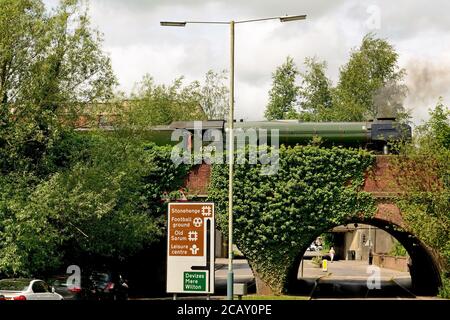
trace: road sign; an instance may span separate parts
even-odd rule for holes
[[[215,228],[214,203],[199,203],[182,202],[178,203],[169,203],[168,224],[167,275],[167,293],[205,293],[210,294],[214,293],[214,288]]]
[[[190,291],[201,292],[206,291],[207,277],[207,276],[206,272],[184,272],[184,279],[183,283],[184,291]]]

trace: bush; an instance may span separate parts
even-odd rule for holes
[[[444,275],[441,276],[442,285],[439,289],[439,291],[438,296],[442,298],[449,299],[450,299],[450,279],[448,276]]]
[[[56,150],[59,158],[48,155],[49,168],[57,168],[57,171],[50,174],[45,178],[37,178],[30,174],[22,176],[16,174],[0,179],[0,254],[0,271],[9,275],[34,275],[59,267],[65,260],[76,264],[85,256],[122,260],[134,254],[145,247],[160,240],[165,234],[165,219],[166,205],[161,199],[164,192],[170,192],[179,188],[189,169],[187,165],[175,167],[170,159],[170,148],[162,147],[112,135],[106,135],[93,133],[86,137],[72,135],[66,136],[74,141],[64,141]],[[68,146],[68,152],[61,152],[62,146]],[[85,149],[79,148],[80,140]],[[78,155],[74,150],[83,150]]]
[[[402,257],[408,256],[408,253],[401,243],[399,243],[396,239],[395,242],[389,254],[393,256],[397,256]]]
[[[412,142],[400,147],[401,156],[396,158],[393,168],[398,182],[405,192],[403,196],[398,199],[397,203],[401,210],[409,231],[425,244],[437,253],[438,257],[442,263],[442,273],[448,274],[450,267],[450,145],[450,109],[445,107],[440,100],[433,111],[431,111],[429,121],[417,129]],[[449,283],[448,276],[442,275],[442,283],[441,294],[449,296]]]

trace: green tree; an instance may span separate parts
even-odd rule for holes
[[[430,120],[416,130],[414,140],[400,149],[404,157],[398,157],[395,164],[397,180],[406,192],[398,201],[408,226],[415,235],[443,259],[444,263],[442,276],[443,284],[440,295],[450,298],[450,109],[444,106],[441,99],[430,113]]]
[[[136,92],[132,93],[132,98],[126,114],[125,126],[132,126],[139,129],[155,125],[167,125],[174,121],[193,120],[206,120],[206,115],[201,106],[202,97],[201,94],[201,86],[197,81],[187,85],[183,85],[183,77],[178,77],[171,85],[164,85],[156,84],[152,76],[146,75],[142,81],[138,84]]]
[[[430,113],[431,117],[427,124],[421,127],[422,135],[428,138],[428,143],[435,144],[437,148],[443,148],[446,150],[450,150],[450,109],[443,104],[442,98],[440,98],[435,108]]]
[[[98,31],[91,28],[87,11],[75,0],[63,0],[55,10],[47,12],[41,0],[2,0],[0,4],[0,156],[0,169],[4,172],[21,167],[27,167],[38,162],[47,148],[58,136],[63,126],[59,118],[64,117],[63,125],[70,124],[71,115],[79,115],[89,103],[107,100],[112,94],[112,89],[116,82],[111,67],[109,58],[101,51],[102,38]]]
[[[227,119],[228,112],[229,108],[229,88],[223,83],[227,78],[227,73],[224,71],[217,73],[210,69],[205,76],[205,81],[204,85],[200,89],[200,104],[202,109],[206,116],[210,120],[218,120]]]
[[[299,88],[296,84],[296,78],[299,74],[297,67],[291,57],[287,57],[285,63],[279,67],[272,76],[273,81],[271,89],[269,93],[270,99],[265,112],[266,119],[273,120],[296,118],[296,108],[299,90]]]
[[[330,117],[330,111],[333,106],[332,95],[332,83],[327,77],[325,73],[327,65],[325,61],[320,62],[315,58],[306,58],[305,61],[306,71],[299,74],[301,75],[302,81],[299,92],[300,106],[301,110],[299,114],[299,119],[306,121],[327,121]]]
[[[386,39],[375,38],[373,34],[369,34],[364,37],[361,45],[358,49],[353,51],[347,64],[342,67],[340,71],[339,81],[334,92],[334,101],[333,116],[334,120],[345,121],[360,121],[376,117],[378,110],[377,106],[374,102],[374,97],[378,94],[381,89],[387,85],[394,86],[400,86],[405,73],[404,69],[399,69],[398,64],[398,55],[393,46]]]
[[[403,107],[403,101],[406,96],[407,89],[402,81],[406,72],[398,67],[398,55],[393,46],[385,39],[376,38],[373,34],[368,34],[363,39],[360,47],[352,51],[348,63],[341,67],[338,84],[334,87],[326,75],[326,62],[311,58],[305,60],[306,71],[298,73],[292,59],[288,58],[285,64],[278,68],[273,77],[273,86],[270,92],[270,101],[266,111],[266,119],[276,119],[297,118],[303,121],[362,121],[377,117],[395,117],[403,119],[409,118]],[[296,75],[301,75],[302,81],[300,87],[295,86]],[[300,108],[298,116],[294,109],[298,103]]]
[[[129,257],[146,246],[159,241],[164,233],[166,207],[162,201],[163,192],[177,191],[190,167],[185,165],[176,167],[170,160],[170,148],[146,144],[139,140],[114,134],[90,133],[86,136],[77,134],[67,137],[67,144],[73,146],[71,151],[73,155],[66,170],[60,170],[44,180],[29,174],[24,175],[16,173],[0,176],[0,273],[12,276],[22,275],[34,276],[58,267],[64,261],[79,262],[88,257],[94,257],[98,260],[109,258],[117,261]],[[53,159],[60,158],[58,153]]]

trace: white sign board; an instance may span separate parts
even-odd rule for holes
[[[169,203],[168,224],[167,273],[167,293],[203,293],[210,294],[214,293],[215,230],[214,203],[201,203],[181,202],[179,203]]]

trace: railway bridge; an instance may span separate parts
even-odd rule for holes
[[[399,194],[399,188],[395,181],[393,173],[390,167],[390,159],[396,155],[377,155],[376,160],[371,172],[366,174],[364,183],[363,190],[372,194],[376,200],[377,206],[376,213],[372,218],[352,221],[352,222],[368,224],[383,229],[389,233],[401,243],[408,252],[410,256],[412,263],[410,270],[413,290],[416,295],[435,295],[441,283],[440,273],[442,269],[443,264],[438,254],[419,240],[415,235],[408,232],[401,212],[394,200],[395,196]],[[211,167],[206,164],[196,165],[185,180],[185,186],[189,194],[200,198],[207,197],[211,171]],[[289,283],[289,288],[294,288],[297,281],[297,273],[302,258],[307,248],[305,247],[299,252],[296,261],[290,266]],[[271,294],[272,290],[256,273],[257,290],[259,294]],[[307,243],[311,243],[314,239],[314,237],[308,240]],[[321,230],[316,236],[328,230]]]

